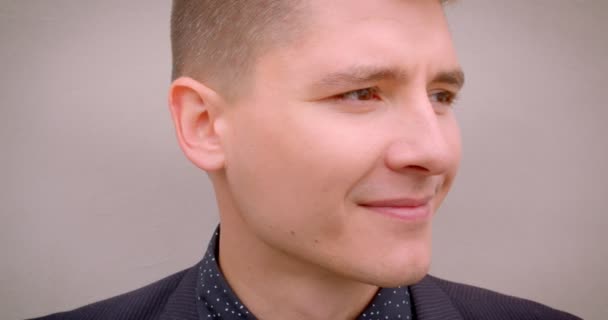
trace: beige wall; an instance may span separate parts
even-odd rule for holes
[[[205,175],[187,162],[177,147],[166,106],[170,59],[168,36],[169,1],[0,0],[0,10],[0,188],[0,319],[17,319],[67,309],[132,289],[196,263],[217,220],[211,189]],[[607,319],[608,257],[606,228],[608,223],[608,164],[608,114],[606,80],[608,73],[608,2],[603,0],[464,0],[448,11],[468,83],[457,110],[463,127],[464,161],[457,185],[436,220],[434,274],[537,300],[591,319]]]

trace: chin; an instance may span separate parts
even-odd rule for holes
[[[417,283],[428,274],[431,263],[431,258],[432,246],[429,233],[424,232],[424,236],[415,240],[411,239],[406,243],[393,247],[392,250],[388,250],[376,258],[380,263],[375,264],[379,267],[373,269],[376,276],[374,284],[383,287],[394,287],[410,285]]]
[[[385,277],[378,279],[377,283],[374,284],[378,286],[389,288],[401,286],[406,286],[415,284],[422,280],[427,274],[429,270],[429,264],[424,266],[417,266],[403,272],[393,274],[389,274]]]
[[[352,266],[358,269],[351,273],[351,277],[356,279],[361,282],[381,287],[390,288],[416,284],[426,276],[430,268],[431,258],[430,247],[423,246],[411,250],[407,252],[399,251],[381,257],[377,257],[373,260],[369,260],[357,266],[353,264]]]
[[[430,261],[423,259],[403,264],[395,264],[393,267],[389,266],[379,273],[375,275],[371,282],[369,283],[377,286],[389,288],[395,287],[412,285],[417,283],[423,279],[428,273],[430,266]]]

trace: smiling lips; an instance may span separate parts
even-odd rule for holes
[[[411,221],[419,221],[428,219],[431,215],[431,208],[430,201],[433,197],[426,197],[422,198],[404,198],[384,200],[365,202],[361,206],[375,212],[402,220]]]

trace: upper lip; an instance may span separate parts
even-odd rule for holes
[[[430,195],[425,197],[409,198],[398,198],[368,201],[361,204],[362,206],[373,207],[417,207],[425,205],[429,203],[432,197]]]

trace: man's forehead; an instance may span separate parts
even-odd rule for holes
[[[317,0],[313,0],[318,6],[312,9],[311,17],[302,29],[299,39],[289,46],[295,52],[294,57],[298,56],[304,50],[319,47],[318,55],[328,55],[333,50],[341,50],[340,56],[348,55],[350,50],[355,50],[364,55],[368,49],[391,51],[395,44],[408,45],[411,53],[437,49],[449,54],[452,49],[451,37],[443,9],[438,0],[389,0],[363,1],[339,0],[326,2]],[[378,52],[372,52],[372,56],[376,56]]]
[[[427,23],[434,23],[445,18],[443,8],[442,2],[438,0],[380,0],[368,1],[334,0],[330,1],[320,0],[309,0],[310,17],[311,21],[325,24],[345,20],[350,22],[363,21],[367,19],[373,18],[394,19],[409,23],[411,25],[423,25]],[[407,17],[406,21],[401,19]]]
[[[440,1],[428,0],[381,0],[368,4],[354,4],[336,12],[339,8],[338,3],[347,4],[352,2],[338,0],[316,10],[325,10],[311,20],[311,24],[306,27],[299,40],[285,46],[276,48],[261,56],[256,67],[256,73],[281,81],[271,82],[275,89],[296,86],[302,94],[325,88],[351,88],[355,85],[377,80],[388,80],[401,81],[419,76],[422,71],[429,82],[436,81],[447,83],[459,88],[463,85],[464,79],[452,42]],[[358,21],[353,17],[366,17]],[[416,19],[409,17],[419,15]],[[327,21],[318,18],[325,17]]]

